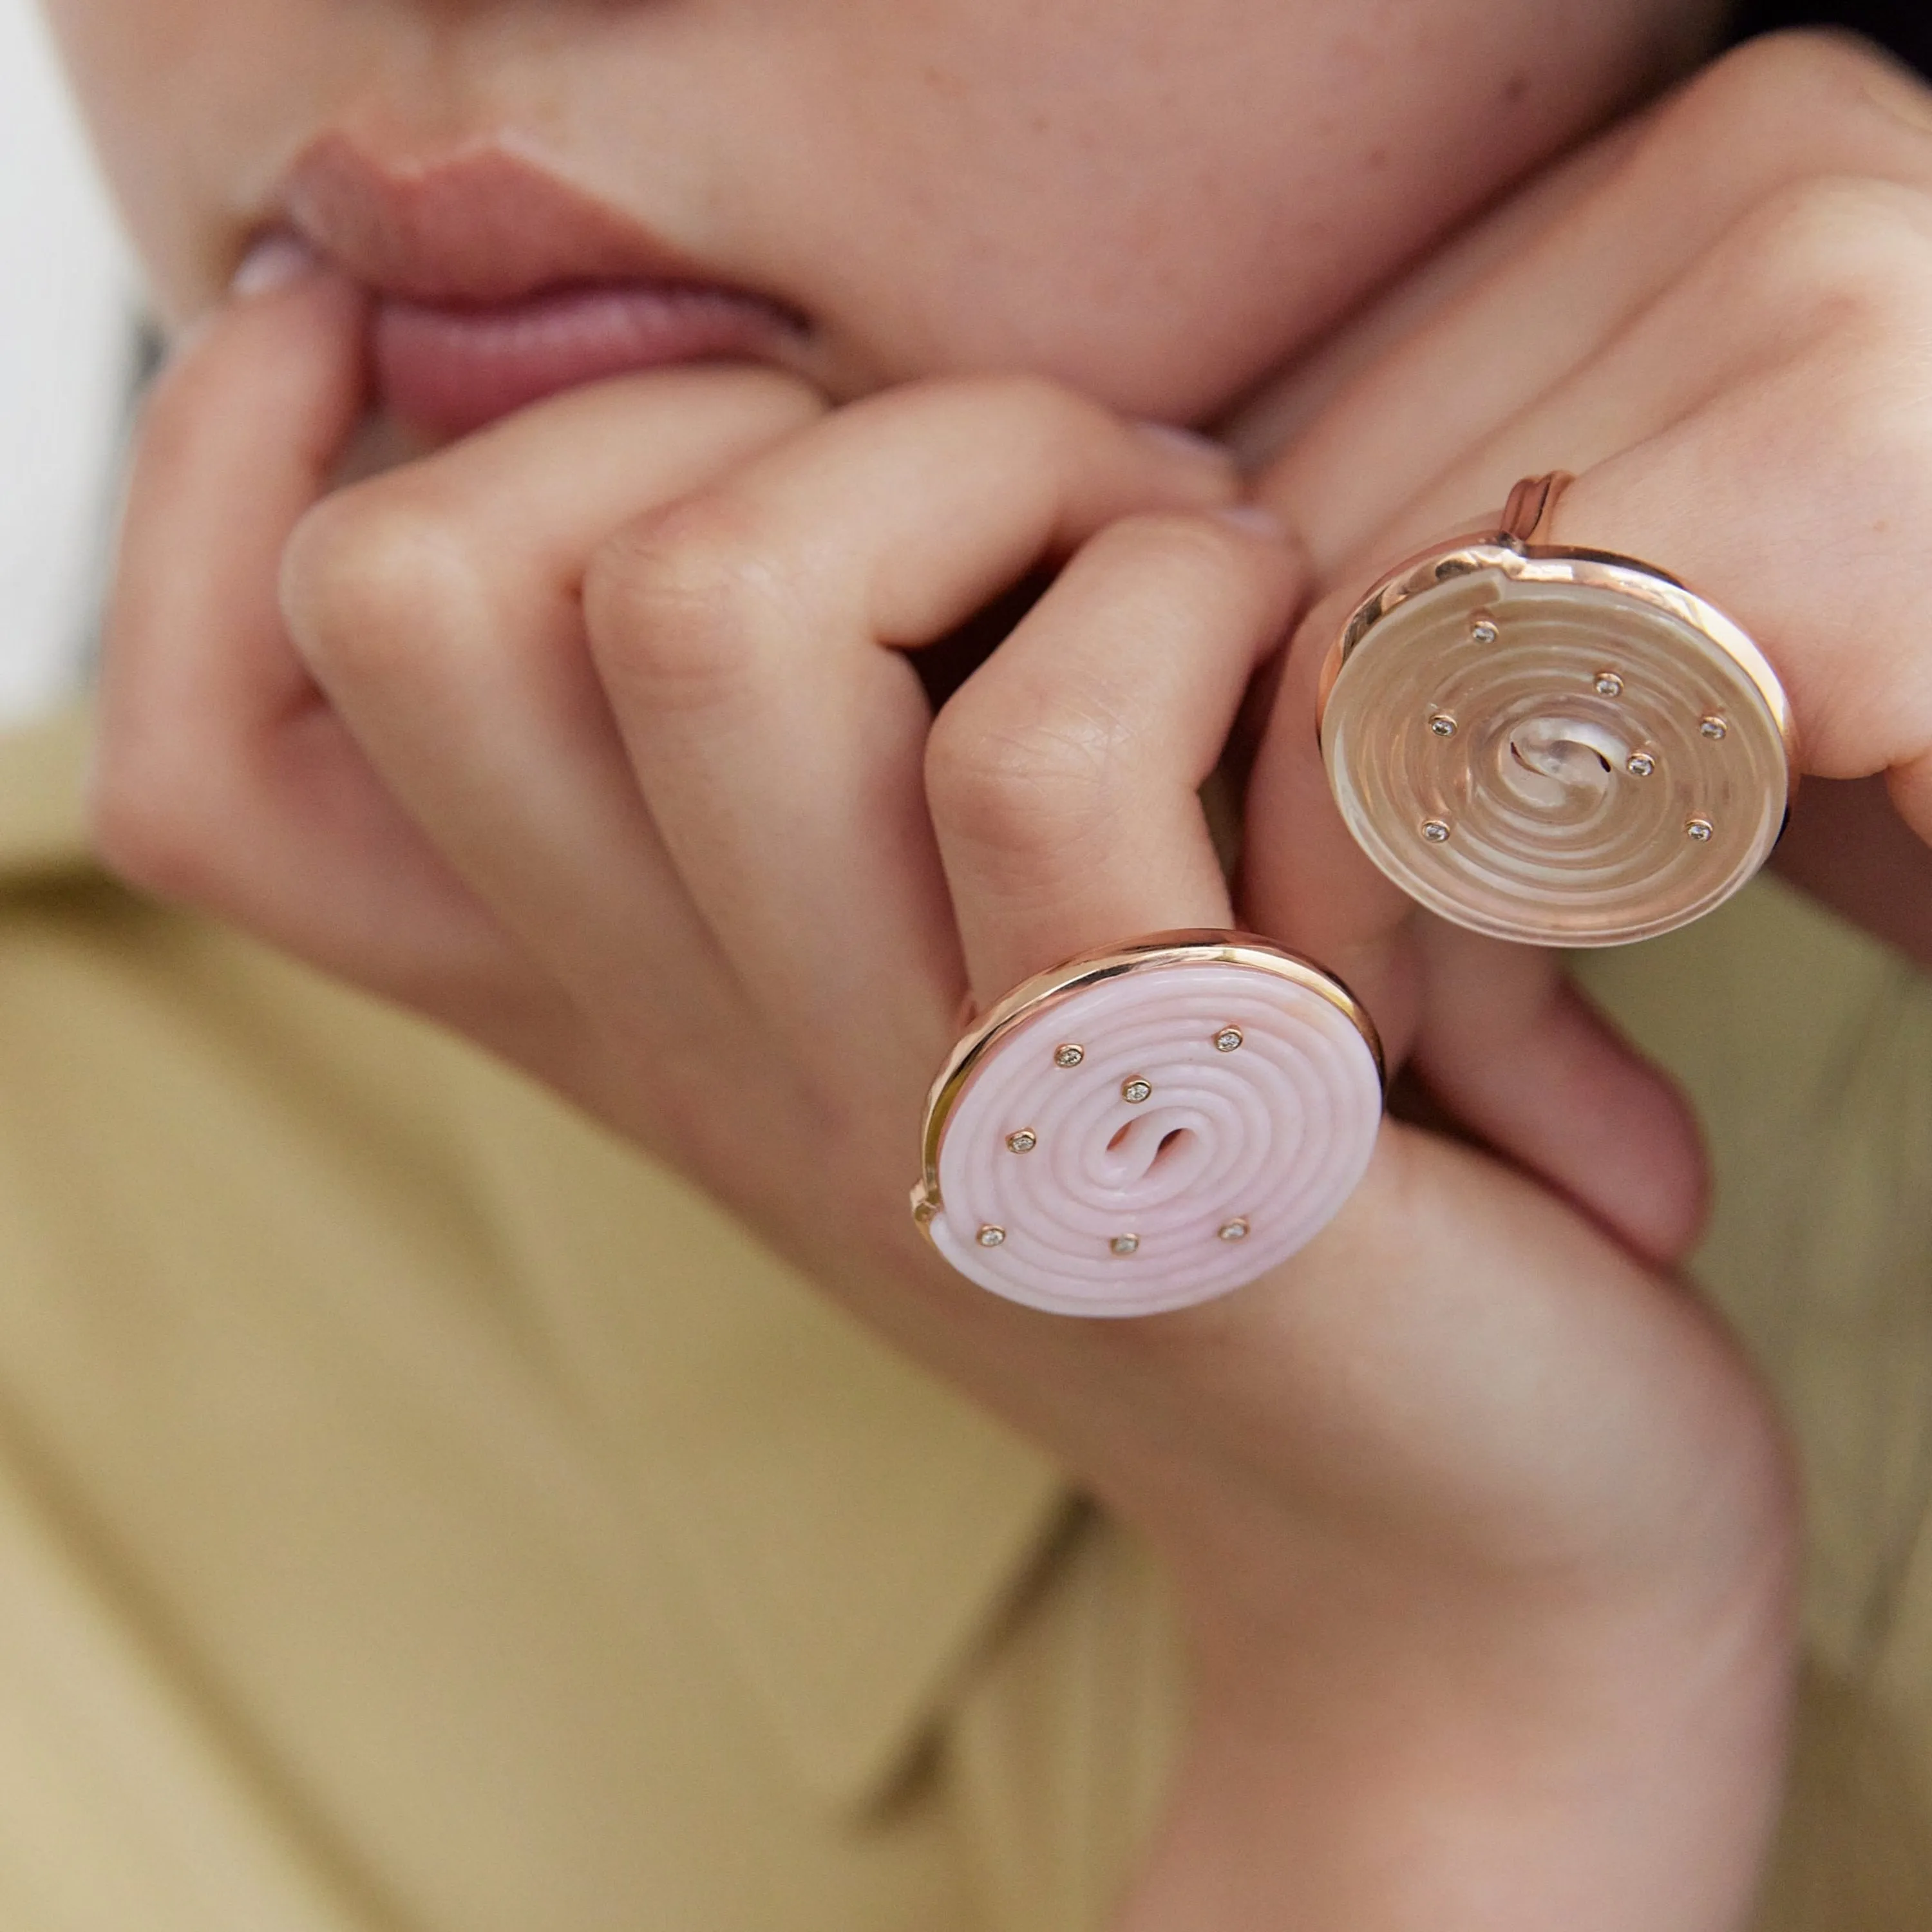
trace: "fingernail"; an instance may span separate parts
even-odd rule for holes
[[[1183,456],[1198,464],[1210,464],[1221,470],[1232,470],[1234,460],[1232,452],[1226,446],[1211,437],[1188,428],[1150,419],[1141,419],[1133,424],[1137,431],[1150,442],[1168,452]]]
[[[1288,536],[1288,526],[1273,512],[1261,505],[1250,501],[1218,508],[1209,514],[1254,537],[1277,544],[1287,542]]]
[[[230,283],[230,295],[235,299],[249,299],[277,292],[314,272],[319,266],[319,258],[302,238],[284,230],[264,236],[251,247],[236,270]]]

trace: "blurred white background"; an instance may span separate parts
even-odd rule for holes
[[[115,472],[134,366],[135,281],[32,0],[0,0],[0,728],[46,709],[74,689],[91,644],[111,516]]]

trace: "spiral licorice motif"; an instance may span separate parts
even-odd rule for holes
[[[1054,1312],[1108,1316],[1144,1315],[1207,1300],[1246,1284],[1293,1253],[1329,1222],[1360,1180],[1376,1141],[1382,1099],[1379,1050],[1371,1024],[1342,986],[1304,962],[1242,935],[1166,935],[1118,953],[1094,956],[1021,988],[962,1042],[935,1086],[927,1122],[926,1178],[914,1194],[915,1214],[940,1251],[962,1274],[998,1294]]]
[[[1790,712],[1774,673],[1748,637],[1712,607],[1647,566],[1601,555],[1470,544],[1405,566],[1358,610],[1333,659],[1322,722],[1322,744],[1337,802],[1358,842],[1385,873],[1426,908],[1457,923],[1502,938],[1570,946],[1622,944],[1670,930],[1707,913],[1755,874],[1777,841],[1786,811],[1792,752]]]

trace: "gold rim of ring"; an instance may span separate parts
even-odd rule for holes
[[[922,1178],[912,1191],[914,1220],[930,1240],[930,1223],[944,1208],[939,1186],[938,1160],[948,1122],[987,1054],[1012,1031],[1089,987],[1131,974],[1202,964],[1238,965],[1264,971],[1319,995],[1347,1018],[1370,1051],[1379,1081],[1386,1089],[1387,1065],[1380,1036],[1368,1011],[1342,982],[1312,962],[1258,935],[1232,931],[1182,929],[1151,934],[1129,944],[1096,949],[1020,983],[980,1017],[958,1041],[929,1090],[922,1138]]]

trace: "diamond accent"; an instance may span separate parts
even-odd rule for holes
[[[1120,1090],[1124,1099],[1132,1104],[1140,1104],[1150,1098],[1153,1090],[1150,1084],[1144,1078],[1136,1076],[1124,1082]]]
[[[1231,1053],[1239,1049],[1244,1045],[1244,1036],[1239,1028],[1232,1027],[1224,1030],[1215,1036],[1214,1043],[1217,1051],[1224,1053]]]
[[[976,1237],[978,1244],[984,1248],[996,1248],[1004,1244],[1007,1238],[1006,1228],[994,1224],[986,1224],[980,1227]]]
[[[1111,1252],[1119,1258],[1130,1256],[1138,1252],[1141,1240],[1137,1234],[1124,1234],[1113,1237],[1109,1244]]]
[[[1430,731],[1438,737],[1446,740],[1454,736],[1458,729],[1457,722],[1452,716],[1445,712],[1437,712],[1431,716],[1429,722]]]
[[[1420,828],[1422,836],[1426,842],[1438,844],[1447,842],[1450,836],[1450,828],[1448,823],[1440,819],[1432,819],[1424,821]]]
[[[1478,614],[1471,621],[1468,634],[1472,642],[1480,646],[1487,646],[1496,642],[1499,634],[1498,626],[1493,618],[1486,614]]]
[[[1720,741],[1726,736],[1728,727],[1726,722],[1721,716],[1710,715],[1700,720],[1700,730],[1703,737],[1713,741]]]
[[[1598,694],[1607,698],[1614,698],[1622,695],[1624,687],[1622,677],[1612,671],[1604,670],[1596,674],[1594,687]]]
[[[1082,1065],[1085,1057],[1084,1047],[1076,1044],[1063,1044],[1057,1048],[1054,1056],[1055,1065],[1064,1069],[1074,1068]]]
[[[1036,1132],[1029,1128],[1016,1131],[1006,1137],[1005,1144],[1010,1151],[1016,1154],[1024,1154],[1034,1150],[1039,1144]]]
[[[1245,1217],[1237,1217],[1223,1223],[1217,1231],[1219,1239],[1224,1242],[1236,1242],[1246,1239],[1250,1232],[1250,1224]]]
[[[1651,776],[1655,770],[1655,760],[1651,754],[1640,752],[1631,754],[1627,761],[1626,769],[1631,776],[1641,778]]]
[[[1688,821],[1685,829],[1688,835],[1694,842],[1700,843],[1708,842],[1713,836],[1714,828],[1710,820],[1701,817],[1694,817]]]

